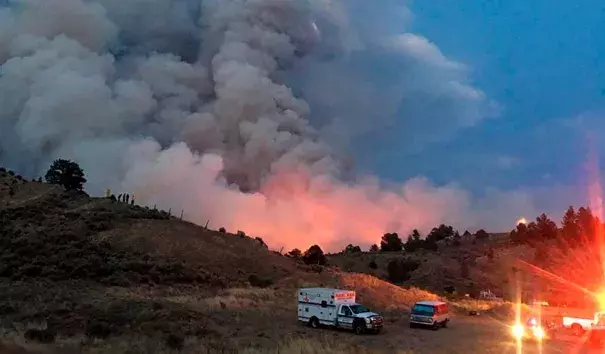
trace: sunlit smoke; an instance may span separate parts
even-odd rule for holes
[[[381,24],[383,16],[350,22],[347,6],[364,2],[274,0],[127,0],[13,0],[0,9],[0,157],[3,163],[31,177],[42,175],[52,160],[58,157],[76,159],[88,175],[87,192],[101,196],[108,187],[116,193],[134,193],[138,203],[181,212],[190,221],[262,237],[272,247],[306,247],[317,242],[330,251],[352,242],[365,246],[378,242],[384,232],[398,232],[404,239],[415,227],[425,233],[441,222],[461,227],[477,227],[478,221],[469,194],[455,184],[437,186],[419,176],[399,185],[386,187],[374,178],[343,178],[344,163],[327,138],[308,121],[313,108],[303,98],[319,91],[327,102],[339,102],[351,120],[331,127],[373,126],[381,103],[342,99],[340,89],[319,90],[318,82],[327,82],[330,78],[315,73],[321,79],[298,94],[284,78],[284,71],[298,69],[297,63],[326,65],[324,59],[313,58],[314,49],[325,46],[331,54],[351,51],[355,42],[398,44],[387,48],[389,55],[402,57],[402,71],[415,70],[399,86],[428,95],[437,95],[446,112],[430,110],[440,106],[409,99],[395,89],[394,102],[410,102],[412,112],[423,112],[422,120],[441,119],[466,127],[482,120],[485,94],[467,83],[465,67],[446,58],[437,47],[422,37],[411,33],[388,33],[385,26],[375,33],[369,23]],[[365,112],[365,124],[354,121],[351,104],[372,108]],[[336,79],[340,86],[360,90],[364,97],[387,97],[383,94],[372,96],[353,80],[346,84]],[[393,20],[408,20],[409,14],[397,5],[398,12],[383,11]],[[336,74],[338,61],[325,72]],[[340,118],[326,117],[324,124]],[[344,71],[341,78],[355,77]],[[361,36],[354,28],[360,22]],[[411,139],[418,142],[424,135]]]

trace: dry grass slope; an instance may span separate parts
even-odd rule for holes
[[[0,325],[6,353],[147,353],[151,352],[232,353],[378,353],[375,339],[372,347],[359,338],[337,332],[317,332],[295,323],[295,289],[304,286],[342,287],[356,290],[360,301],[385,314],[391,323],[400,323],[415,301],[438,298],[435,294],[412,287],[404,289],[367,274],[342,272],[338,268],[307,266],[269,250],[253,239],[243,236],[217,232],[175,219],[162,212],[65,191],[58,187],[36,182],[28,182],[0,171]],[[393,344],[385,353],[407,352]],[[469,302],[468,307],[479,306]]]

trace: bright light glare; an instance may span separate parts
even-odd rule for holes
[[[600,311],[604,311],[605,309],[605,288],[602,288],[599,292],[595,294],[595,296],[600,308]]]
[[[541,327],[535,327],[533,331],[534,336],[538,339],[541,340],[546,336],[544,329]]]
[[[518,225],[521,224],[527,224],[527,220],[523,217],[519,219],[516,224]]]
[[[518,323],[512,326],[512,334],[518,339],[522,338],[524,335],[524,326]]]

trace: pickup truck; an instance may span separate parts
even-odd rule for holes
[[[578,336],[583,335],[586,331],[590,330],[595,326],[602,324],[605,319],[605,311],[600,311],[595,313],[593,318],[585,318],[565,316],[562,319],[562,323],[563,327],[567,328],[572,330],[573,334]]]

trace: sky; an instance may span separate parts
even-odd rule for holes
[[[467,65],[470,82],[498,105],[496,115],[459,130],[447,139],[442,139],[427,145],[418,151],[411,151],[403,141],[405,125],[398,126],[389,133],[394,138],[384,145],[360,152],[360,166],[379,173],[384,178],[398,181],[422,174],[439,183],[454,181],[480,195],[486,188],[531,190],[566,187],[579,192],[586,184],[586,171],[584,166],[588,159],[587,133],[593,132],[596,152],[605,153],[599,140],[605,106],[605,24],[602,20],[605,10],[605,4],[599,1],[559,2],[554,6],[547,0],[524,1],[516,0],[480,2],[437,0],[412,2],[409,7],[413,17],[408,31],[420,34],[436,45],[447,58]],[[561,202],[564,206],[573,200]]]

